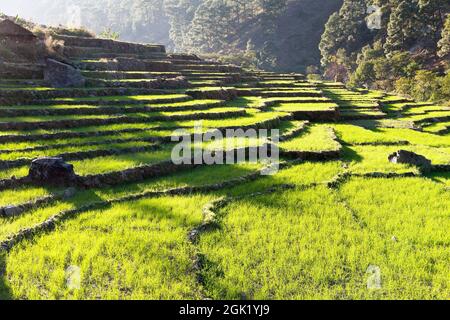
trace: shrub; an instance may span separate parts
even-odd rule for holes
[[[118,40],[120,38],[120,34],[118,32],[112,31],[109,27],[99,34],[100,39],[101,38],[114,40]]]
[[[395,91],[400,94],[408,96],[411,96],[412,88],[412,80],[409,78],[404,77],[399,79],[395,82]]]
[[[319,74],[308,74],[307,77],[308,80],[313,81],[321,81],[323,79],[321,75]]]
[[[447,73],[445,76],[440,78],[440,100],[450,102],[450,73]]]
[[[395,84],[395,90],[397,93],[411,97],[418,101],[426,101],[430,100],[435,101],[450,101],[450,74],[440,77],[431,71],[419,70],[414,78],[403,77],[397,80]]]
[[[414,85],[412,89],[412,95],[416,100],[421,101],[429,101],[432,97],[437,98],[435,97],[439,89],[439,80],[433,72],[424,70],[419,70],[414,78]]]

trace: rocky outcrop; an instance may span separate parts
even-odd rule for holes
[[[77,178],[74,171],[73,165],[66,163],[62,158],[54,157],[46,157],[42,158],[39,158],[32,161],[28,177],[33,183],[43,185],[51,185],[55,186],[68,185],[73,185]]]
[[[3,79],[42,79],[44,76],[43,72],[44,66],[39,64],[24,64],[12,63],[0,62],[0,78]]]
[[[421,155],[416,154],[416,153],[404,150],[400,150],[390,155],[389,156],[388,158],[391,163],[400,164],[407,164],[419,167],[422,171],[429,172],[432,168],[432,164],[430,160]]]
[[[44,80],[54,87],[60,88],[73,87],[81,87],[85,86],[86,81],[79,70],[70,65],[51,59],[47,59],[47,63],[46,67],[44,71]]]

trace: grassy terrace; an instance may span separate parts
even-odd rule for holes
[[[340,144],[334,139],[334,134],[333,130],[329,127],[325,125],[315,125],[308,128],[299,136],[291,140],[284,142],[280,143],[280,148],[289,151],[315,151],[319,152],[322,151],[337,150],[340,148]]]
[[[56,155],[68,153],[82,152],[98,150],[117,150],[129,148],[134,148],[145,147],[149,146],[149,142],[132,141],[134,142],[116,143],[107,143],[97,146],[95,145],[77,146],[55,147],[50,150],[46,150],[26,151],[21,150],[14,152],[0,153],[0,161],[21,159],[23,158],[28,159],[32,159],[44,156],[52,155]]]
[[[55,215],[96,203],[104,203],[102,208],[85,210],[57,223],[56,228],[16,243],[9,252],[0,251],[0,299],[381,299],[447,299],[450,295],[449,253],[450,199],[449,195],[450,175],[448,168],[450,164],[449,106],[418,102],[376,91],[348,90],[338,83],[307,82],[289,74],[255,73],[262,81],[218,87],[212,81],[234,76],[237,72],[217,72],[216,66],[186,63],[179,72],[129,72],[85,71],[86,76],[124,82],[148,81],[150,77],[186,75],[197,87],[166,94],[70,97],[1,106],[4,115],[0,123],[26,123],[28,129],[13,128],[0,131],[0,162],[69,153],[127,149],[126,153],[105,156],[92,155],[70,162],[80,176],[97,175],[170,161],[174,144],[165,142],[156,150],[138,149],[153,145],[152,139],[169,137],[177,128],[193,134],[195,125],[201,120],[203,130],[256,127],[281,130],[282,165],[275,175],[265,176],[257,173],[265,166],[264,162],[205,166],[161,174],[154,178],[98,188],[79,189],[72,198],[57,197],[40,205],[30,207],[16,217],[0,216],[0,243],[25,228],[33,228]],[[42,185],[3,186],[0,192],[0,208],[19,205],[61,193],[67,188]],[[417,166],[389,163],[388,155],[401,149],[421,154],[443,168],[422,173]],[[200,144],[204,150],[217,151],[266,144],[268,139],[224,138]],[[123,116],[139,119],[139,123],[90,123],[50,128],[33,126],[37,122],[52,122],[64,120],[117,119]],[[328,120],[294,121],[295,112],[324,112],[338,110],[342,117],[332,123]],[[29,165],[0,169],[0,179],[26,177]],[[73,265],[81,269],[80,290],[67,287],[67,269]],[[370,266],[380,268],[381,287],[370,291],[367,287]],[[203,223],[212,218],[216,227],[200,233],[197,241],[189,241],[188,234]],[[227,101],[214,96],[215,91],[238,88],[239,98]],[[198,192],[151,195],[171,188],[211,187]],[[203,208],[224,197],[226,202],[205,216]],[[143,193],[147,196],[108,205],[104,202]],[[6,112],[43,110],[41,113],[12,117]],[[204,92],[207,99],[196,99],[186,94],[191,90]],[[292,156],[308,153],[310,161],[296,161]],[[100,110],[97,115],[72,111],[79,110]],[[203,257],[200,269],[194,267],[195,257]],[[118,109],[117,113],[102,113],[105,107]],[[145,108],[140,112],[126,112],[127,108]],[[40,87],[20,86],[28,91]],[[334,154],[325,162],[323,154]],[[62,109],[68,114],[50,113]]]
[[[78,102],[95,101],[107,101],[118,102],[137,101],[141,101],[145,102],[155,100],[168,100],[189,98],[189,96],[182,94],[161,94],[157,95],[147,95],[125,96],[103,96],[92,98],[94,97],[87,97],[65,98],[59,98],[54,100],[63,101],[74,101]]]
[[[334,103],[280,103],[278,107],[274,108],[275,110],[280,111],[288,112],[305,111],[325,111],[334,110],[338,108],[338,107],[339,106]]]
[[[173,107],[173,109],[181,108],[180,109],[201,105],[210,105],[217,104],[222,102],[222,100],[212,99],[192,99],[192,100],[180,102],[170,103],[148,103],[140,105],[133,105],[132,108],[141,107],[148,107],[157,109],[160,108],[166,108]],[[72,109],[96,109],[104,107],[104,106],[84,104],[79,104],[73,105],[62,104],[50,105],[29,105],[7,106],[2,109],[17,110],[49,110]],[[126,108],[126,106],[115,105],[111,105],[111,107],[121,107]]]

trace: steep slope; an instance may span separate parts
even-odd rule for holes
[[[280,36],[278,42],[278,56],[280,69],[292,70],[292,69],[304,71],[304,68],[310,65],[317,65],[320,60],[320,53],[318,46],[326,22],[331,14],[339,9],[342,4],[342,0],[324,0],[320,1],[314,0],[306,0],[302,1],[295,1],[291,2],[286,10],[285,14],[278,19],[276,33]]]

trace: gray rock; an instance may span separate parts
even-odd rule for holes
[[[15,206],[6,206],[8,207],[4,207],[2,211],[3,211],[3,215],[7,217],[14,217],[20,215],[23,211],[23,209],[19,207]]]
[[[67,64],[51,59],[47,59],[47,63],[46,67],[44,71],[44,78],[47,83],[54,87],[60,88],[69,87],[81,87],[85,86],[86,81],[79,70]]]
[[[72,185],[76,182],[77,178],[74,172],[73,165],[66,163],[62,158],[54,157],[45,157],[43,158],[39,158],[32,161],[28,176],[33,182],[42,184],[47,185]]]
[[[391,163],[400,164],[408,164],[413,165],[419,167],[424,171],[430,171],[432,167],[432,165],[431,161],[423,156],[417,154],[413,152],[402,150],[400,150],[390,155],[388,159]]]

